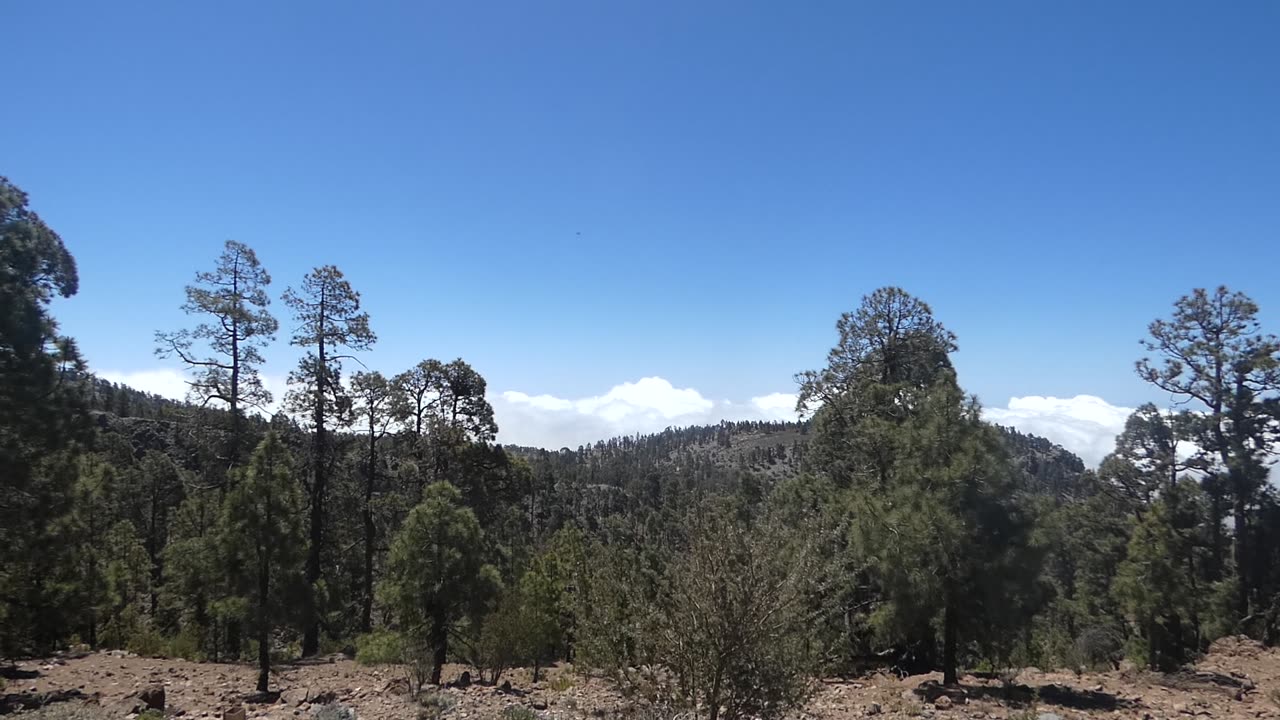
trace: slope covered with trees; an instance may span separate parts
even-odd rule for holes
[[[259,665],[258,688],[272,687],[272,659],[352,649],[363,662],[401,662],[421,686],[439,682],[444,662],[467,662],[492,683],[513,665],[539,668],[562,659],[601,671],[653,703],[693,707],[705,717],[775,717],[804,698],[818,675],[888,667],[904,672],[941,670],[949,683],[967,669],[1028,665],[1079,668],[1130,660],[1156,668],[1176,668],[1225,634],[1245,633],[1270,643],[1280,639],[1280,503],[1267,475],[1280,428],[1280,343],[1259,328],[1255,303],[1230,289],[1195,290],[1152,326],[1138,375],[1184,401],[1175,412],[1145,405],[1132,415],[1113,452],[1096,471],[1048,441],[987,424],[949,361],[959,342],[925,302],[895,287],[876,290],[840,319],[826,366],[797,376],[804,423],[729,423],[609,440],[572,450],[501,447],[483,376],[463,360],[426,359],[394,376],[344,370],[374,345],[376,323],[338,267],[321,265],[283,295],[293,343],[305,351],[279,415],[260,411],[272,401],[259,378],[262,356],[279,328],[269,274],[250,247],[234,242],[176,298],[193,324],[157,333],[157,351],[190,369],[189,402],[173,402],[101,381],[90,375],[49,312],[51,298],[74,296],[78,280],[73,256],[12,183],[0,179],[0,653],[11,659],[76,644],[218,660],[245,658]]]

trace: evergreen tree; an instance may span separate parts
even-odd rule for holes
[[[164,551],[169,535],[169,521],[171,512],[176,508],[183,494],[184,484],[182,472],[169,456],[161,452],[152,451],[145,454],[138,470],[138,481],[136,485],[139,496],[131,519],[140,530],[143,544],[148,557],[150,577],[149,615],[156,616],[159,608],[159,591],[162,585],[164,570]]]
[[[1043,568],[1048,597],[1037,623],[1035,638],[1040,643],[1027,652],[1026,661],[1077,669],[1108,665],[1119,658],[1126,632],[1126,620],[1111,588],[1119,566],[1125,560],[1132,522],[1131,509],[1120,502],[1114,493],[1104,491],[1094,474],[1087,473],[1077,492],[1041,514],[1036,532],[1038,545],[1048,549]]]
[[[215,660],[222,658],[224,637],[219,633],[227,607],[225,600],[229,595],[227,563],[218,536],[221,512],[218,491],[213,488],[199,488],[190,493],[174,512],[170,524],[170,536],[164,552],[165,581],[161,594],[161,600],[164,611],[186,636],[196,653]]]
[[[393,414],[410,436],[415,447],[420,483],[426,483],[427,479],[459,482],[456,471],[458,454],[470,445],[491,443],[497,432],[493,409],[485,396],[486,386],[484,378],[460,358],[446,364],[434,359],[425,360],[391,380],[394,389]]]
[[[312,594],[302,647],[303,655],[315,655],[319,646],[320,616],[315,597],[323,577],[322,561],[324,544],[325,510],[330,454],[329,425],[349,412],[351,402],[341,383],[341,362],[352,357],[341,350],[367,350],[377,339],[369,327],[369,315],[360,310],[360,297],[336,266],[327,265],[315,269],[305,276],[299,290],[288,289],[283,300],[293,310],[298,327],[290,343],[308,349],[298,368],[290,375],[291,391],[285,401],[292,411],[309,418],[312,435],[309,529],[309,549],[305,574]]]
[[[367,453],[364,464],[364,487],[362,512],[363,528],[363,576],[360,618],[360,630],[367,633],[372,629],[372,608],[374,599],[375,552],[377,545],[377,528],[375,522],[374,503],[378,485],[378,443],[386,434],[391,421],[390,408],[393,396],[391,385],[384,376],[376,372],[355,373],[351,382],[351,390],[355,403],[354,409],[360,429],[367,434]]]
[[[244,477],[227,496],[222,514],[221,535],[229,556],[239,560],[238,566],[246,572],[246,605],[249,609],[257,643],[259,672],[257,690],[268,691],[270,668],[270,643],[273,630],[283,621],[291,620],[290,610],[301,584],[301,573],[306,541],[302,525],[302,504],[300,488],[291,473],[291,460],[287,450],[275,434],[268,434],[254,452]]]
[[[95,604],[94,613],[102,626],[97,640],[100,645],[113,648],[150,649],[137,644],[144,635],[150,635],[148,609],[153,592],[151,574],[151,563],[144,545],[132,523],[122,520],[113,524],[105,534],[94,541],[101,549],[94,553],[95,565],[91,571],[98,579],[95,584],[101,591]]]
[[[1268,459],[1280,434],[1280,339],[1260,331],[1257,305],[1247,296],[1220,286],[1212,293],[1200,288],[1176,301],[1172,318],[1152,322],[1144,346],[1156,356],[1138,361],[1138,374],[1156,387],[1193,406],[1182,411],[1180,419],[1196,449],[1195,462],[1204,471],[1224,475],[1234,517],[1233,556],[1241,590],[1236,609],[1240,618],[1249,617],[1259,588],[1257,565],[1248,545],[1251,512],[1256,508],[1266,479]]]
[[[48,309],[53,298],[74,296],[79,286],[76,264],[60,237],[28,207],[28,196],[6,178],[0,176],[0,655],[44,648],[66,628],[58,625],[62,600],[48,582],[59,541],[54,535],[59,519],[68,512],[75,478],[74,444],[85,435],[83,367],[73,340],[61,335]]]
[[[213,270],[197,272],[195,283],[186,287],[186,302],[181,306],[184,313],[208,318],[191,329],[156,333],[157,355],[164,357],[177,356],[192,372],[189,396],[202,407],[215,402],[224,404],[228,410],[231,426],[227,460],[237,466],[245,449],[244,414],[246,409],[267,407],[272,397],[262,383],[259,369],[263,362],[261,350],[274,339],[279,324],[268,309],[270,301],[267,289],[272,280],[252,249],[240,242],[227,240]]]
[[[838,343],[829,353],[827,366],[821,370],[801,373],[796,378],[800,385],[798,411],[813,414],[814,461],[842,487],[869,482],[885,485],[898,453],[897,444],[903,439],[898,427],[909,418],[911,407],[900,401],[905,393],[930,388],[952,370],[949,355],[955,348],[955,336],[934,318],[928,305],[897,287],[882,288],[865,297],[857,311],[843,314],[837,323]]]
[[[881,641],[902,649],[912,665],[940,665],[946,682],[955,682],[961,642],[989,639],[992,622],[1005,625],[1007,637],[1028,617],[1039,557],[1030,544],[1031,520],[998,435],[980,420],[977,402],[966,399],[956,383],[948,355],[955,347],[955,337],[933,318],[929,306],[897,288],[883,288],[864,298],[858,311],[843,315],[837,325],[840,337],[823,370],[801,374],[800,410],[814,410],[815,466],[847,490],[852,518],[850,539],[861,568],[860,575],[870,582],[874,595],[861,603],[878,608],[867,620]],[[942,632],[942,658],[936,661],[936,635]],[[988,642],[985,651],[999,650]]]
[[[892,644],[905,639],[909,645],[931,646],[935,629],[941,632],[944,682],[955,683],[963,642],[986,651],[985,657],[999,657],[1011,648],[999,646],[999,640],[1015,638],[1031,614],[1039,553],[1031,544],[1031,515],[1019,501],[1019,489],[993,430],[981,422],[976,401],[965,401],[955,384],[945,383],[933,387],[926,396],[907,400],[916,409],[898,429],[902,436],[901,452],[882,485],[859,487],[851,493],[854,547],[884,600],[869,620],[882,639]]]
[[[1124,561],[1117,570],[1113,587],[1136,633],[1137,645],[1133,653],[1155,670],[1175,670],[1202,648],[1200,617],[1209,595],[1200,564],[1203,542],[1202,511],[1196,505],[1201,490],[1193,481],[1186,481],[1165,494],[1136,522]]]
[[[1177,482],[1179,475],[1191,466],[1178,458],[1178,448],[1183,420],[1179,417],[1169,417],[1152,404],[1143,404],[1127,419],[1124,430],[1116,439],[1116,450],[1103,461],[1099,473],[1107,489],[1118,494],[1121,500],[1139,515],[1162,493],[1167,493]]]
[[[462,620],[479,616],[487,603],[500,586],[497,571],[482,558],[482,532],[473,512],[462,505],[460,492],[449,483],[439,482],[425,487],[422,502],[411,511],[392,542],[388,558],[387,575],[379,592],[393,610],[406,644],[431,657],[430,683],[439,684],[443,667],[448,655],[449,635]]]

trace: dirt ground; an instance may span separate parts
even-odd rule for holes
[[[942,688],[939,675],[897,678],[881,675],[852,680],[831,680],[821,683],[811,701],[793,717],[808,720],[841,720],[873,716],[1008,720],[1075,720],[1087,718],[1280,718],[1280,652],[1246,639],[1228,638],[1219,641],[1195,668],[1171,675],[1132,670],[1081,674],[1025,670],[1013,680],[965,676],[958,687]],[[309,719],[322,704],[336,702],[354,709],[358,719],[419,719],[433,716],[406,695],[403,674],[395,667],[365,667],[340,657],[281,667],[272,682],[281,692],[264,697],[252,696],[256,673],[251,666],[133,657],[123,653],[98,653],[76,658],[56,658],[19,665],[6,681],[4,707],[18,719],[48,700],[98,705],[111,716],[125,718],[145,707],[142,697],[147,688],[164,687],[166,715],[187,720],[237,718],[242,707],[246,718]],[[535,684],[526,670],[509,672],[510,690],[478,685],[442,688],[431,708],[445,718],[503,718],[511,705],[526,708],[543,720],[625,717],[637,707],[603,680],[581,676],[568,667],[556,667]],[[456,679],[465,668],[450,667],[445,679]]]

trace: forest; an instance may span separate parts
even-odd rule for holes
[[[1098,469],[1046,440],[984,423],[978,399],[965,393],[950,359],[960,342],[924,300],[893,286],[872,290],[837,320],[825,367],[797,373],[801,423],[721,423],[556,450],[502,446],[483,376],[462,359],[429,358],[392,376],[364,369],[378,338],[358,292],[334,265],[320,265],[282,290],[248,245],[228,240],[219,256],[193,261],[191,278],[173,280],[173,300],[190,318],[186,328],[156,328],[156,354],[186,368],[191,392],[181,403],[96,379],[50,313],[53,298],[73,298],[79,286],[74,255],[13,182],[0,177],[0,661],[17,661],[75,647],[254,665],[259,692],[274,689],[280,663],[337,653],[406,669],[414,696],[443,684],[446,663],[467,664],[479,683],[499,684],[510,670],[572,662],[656,706],[688,708],[710,719],[779,717],[803,703],[817,679],[881,670],[905,674],[939,671],[947,684],[964,674],[1022,667],[1176,669],[1196,660],[1217,637],[1245,634],[1270,645],[1280,640],[1280,497],[1268,476],[1280,433],[1280,341],[1261,327],[1256,303],[1227,287],[1193,289],[1152,322],[1133,370],[1170,403],[1139,407]],[[260,379],[265,348],[280,341],[303,351],[284,398],[272,398]]]

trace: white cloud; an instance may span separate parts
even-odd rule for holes
[[[1099,397],[1087,395],[1078,395],[1072,398],[1032,396],[1010,398],[1006,408],[984,407],[984,418],[991,422],[1049,439],[1079,456],[1089,467],[1096,467],[1104,457],[1114,449],[1115,440],[1133,409],[1112,405]]]
[[[490,398],[500,430],[500,442],[549,448],[574,447],[621,435],[655,433],[669,427],[717,423],[722,420],[795,420],[795,395],[776,393],[754,398],[747,402],[718,401],[707,398],[694,388],[677,388],[662,377],[648,377],[615,386],[602,395],[571,399],[547,395],[532,395],[517,391],[507,391]]]
[[[796,421],[798,417],[796,410],[798,398],[796,394],[775,392],[768,395],[752,398],[750,403],[768,419],[782,421]]]
[[[126,372],[108,370],[94,372],[97,376],[105,380],[166,398],[177,400],[185,399],[188,387],[185,374],[170,368],[157,369]]]
[[[156,368],[136,371],[116,371],[112,370],[94,371],[95,375],[102,379],[166,398],[182,401],[186,399],[189,386],[187,382],[188,376],[181,371],[173,368]],[[263,373],[262,380],[264,385],[273,395],[273,403],[267,410],[271,412],[278,408],[287,389],[287,378]]]
[[[796,421],[796,394],[776,392],[741,402],[710,400],[693,388],[677,388],[661,377],[650,377],[616,386],[602,395],[576,399],[509,391],[490,398],[496,412],[501,442],[550,448],[573,447],[621,435],[659,432],[667,427],[716,423],[722,420]],[[1007,407],[990,407],[983,409],[986,420],[1049,439],[1081,457],[1091,467],[1114,449],[1114,441],[1133,409],[1111,404],[1095,396],[1081,395],[1071,398],[1031,396],[1010,398]]]

